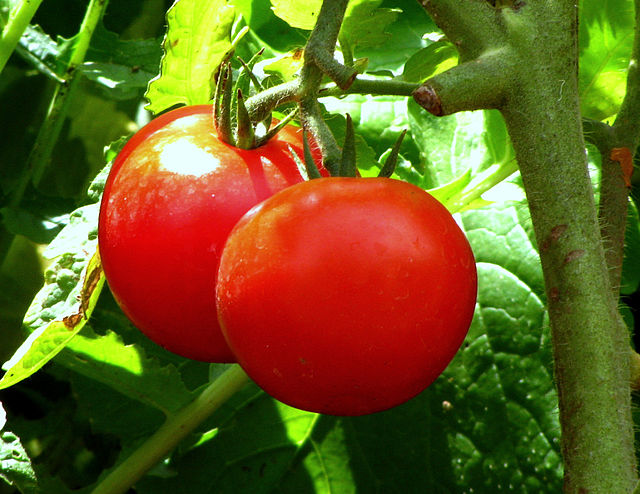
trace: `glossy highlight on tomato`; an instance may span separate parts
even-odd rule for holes
[[[173,110],[153,120],[130,139],[116,158],[106,184],[101,206],[99,222],[99,249],[106,278],[116,300],[133,323],[152,340],[173,352],[189,358],[211,362],[231,362],[235,360],[220,332],[215,309],[215,280],[220,255],[228,234],[239,218],[253,206],[278,191],[303,180],[290,153],[289,144],[302,157],[302,134],[299,128],[288,126],[262,147],[250,150],[237,149],[222,142],[215,135],[211,105],[198,105]]]
[[[471,322],[476,301],[477,277],[474,257],[468,241],[450,213],[437,200],[418,187],[397,180],[376,178],[321,178],[287,188],[252,209],[239,222],[230,235],[221,258],[217,288],[217,306],[223,333],[242,367],[254,381],[275,398],[297,408],[334,415],[360,415],[384,410],[405,402],[422,391],[440,375],[462,344]]]

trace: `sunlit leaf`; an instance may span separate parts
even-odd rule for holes
[[[580,71],[579,76],[581,105],[584,116],[599,120],[607,119],[615,116],[626,90],[626,72],[632,50],[634,9],[632,0],[612,0],[607,2],[582,2],[580,29]]]
[[[9,362],[3,366],[7,371],[0,381],[0,389],[11,386],[28,377],[40,369],[64,348],[86,323],[92,312],[104,282],[104,278],[97,253],[89,261],[85,257],[86,253],[78,253],[64,252],[46,273],[47,282],[32,304],[25,317],[25,324],[31,328],[32,332]],[[81,218],[72,215],[71,223],[60,234],[67,233],[73,240],[80,236],[79,232],[67,231],[78,227],[73,218]],[[91,222],[91,214],[85,210],[82,214],[82,222]],[[79,244],[91,248],[91,242],[95,251],[95,241]]]
[[[228,0],[215,0],[204,2],[196,0],[180,0],[173,5],[167,14],[168,29],[163,44],[165,53],[162,61],[160,74],[150,82],[146,95],[149,102],[147,109],[153,113],[157,113],[179,104],[191,105],[208,103],[212,98],[215,72],[223,59],[231,47],[231,31],[236,12]]]
[[[389,38],[385,31],[388,25],[394,22],[400,10],[396,9],[383,9],[379,7],[383,0],[350,0],[341,29],[341,35],[346,37],[351,46],[377,46]],[[315,26],[322,4],[322,0],[271,0],[274,13],[293,27],[301,29],[310,30]]]
[[[105,280],[97,248],[97,233],[99,202],[80,207],[70,215],[69,223],[48,246],[43,256],[53,261],[45,272],[45,283],[34,299],[24,318],[24,325],[30,334],[14,355],[3,367],[7,371],[0,381],[0,389],[11,386],[32,375],[59,353],[84,326],[94,309]],[[102,174],[97,182],[92,185],[92,190],[103,187]]]
[[[275,14],[280,18],[286,22],[292,27],[301,29],[310,30],[314,28],[322,4],[322,0],[271,0],[272,8]]]
[[[148,357],[142,349],[134,345],[125,345],[120,336],[112,332],[102,336],[96,334],[86,326],[66,347],[58,359],[59,363],[85,376],[102,383],[135,400],[161,410],[167,415],[175,411],[192,399],[191,393],[186,389],[176,368],[172,365],[163,366],[156,360]]]
[[[19,489],[22,494],[38,494],[40,491],[37,484],[37,478],[30,459],[25,450],[19,438],[11,432],[3,431],[0,434],[0,466],[0,477],[9,484]]]
[[[457,51],[449,41],[441,40],[430,44],[412,55],[406,62],[402,76],[404,80],[411,82],[421,82],[456,65],[458,61]]]

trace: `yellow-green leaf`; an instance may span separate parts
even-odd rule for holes
[[[235,8],[226,0],[213,0],[205,2],[194,0],[178,0],[167,13],[167,32],[163,44],[164,54],[161,64],[160,74],[151,81],[146,94],[149,104],[146,108],[153,113],[157,113],[179,104],[191,105],[208,103],[212,98],[214,85],[213,80],[216,70],[232,46],[231,33],[235,15]]]

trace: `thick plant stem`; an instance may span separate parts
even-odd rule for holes
[[[524,183],[543,268],[552,335],[556,382],[558,387],[563,456],[565,465],[565,493],[597,493],[630,492],[637,482],[630,401],[628,333],[617,309],[617,302],[612,293],[585,155],[577,86],[577,11],[574,3],[562,1],[549,11],[532,12],[532,25],[543,21],[548,26],[553,19],[555,28],[547,30],[546,49],[530,46],[531,50],[521,50],[521,70],[519,87],[502,110],[515,150]]]
[[[629,348],[626,328],[617,310],[616,300],[612,296],[592,191],[582,147],[578,145],[582,135],[577,114],[555,112],[553,121],[535,117],[530,110],[528,115],[511,111],[504,112],[524,181],[544,273],[554,352],[555,374],[559,397],[563,457],[565,464],[565,493],[589,492],[594,493],[628,492],[636,482],[629,384]]]
[[[172,416],[128,458],[103,479],[92,492],[92,494],[122,494],[128,491],[146,472],[163,458],[201,423],[223,404],[228,399],[248,382],[248,377],[239,365],[234,365],[211,384],[192,402]]]
[[[543,269],[552,336],[556,383],[558,391],[565,477],[564,492],[572,494],[606,494],[631,492],[637,483],[629,381],[631,358],[627,330],[618,311],[610,280],[585,153],[578,94],[577,3],[569,0],[550,2],[518,2],[509,7],[497,8],[479,0],[422,0],[423,4],[460,51],[462,63],[456,72],[439,74],[424,84],[429,92],[425,101],[416,100],[426,108],[438,114],[496,106],[505,118],[525,187]],[[498,49],[502,55],[493,63],[502,64],[503,70],[493,69],[487,74],[495,80],[496,93],[488,97],[486,80],[475,62],[484,60]],[[637,132],[637,121],[630,126]]]

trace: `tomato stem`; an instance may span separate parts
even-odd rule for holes
[[[235,145],[235,139],[233,134],[231,114],[232,98],[232,74],[230,62],[226,60],[220,68],[219,75],[214,98],[214,123],[219,139],[231,145]]]
[[[201,423],[213,413],[248,382],[249,378],[239,365],[234,364],[223,374],[210,384],[190,403],[173,415],[168,418],[164,424],[122,463],[113,470],[97,485],[91,494],[122,494],[143,477],[145,473],[170,452]]]
[[[240,89],[237,89],[237,126],[236,143],[237,147],[244,149],[249,149],[255,146],[255,132],[244,102],[244,98]]]
[[[629,335],[618,309],[612,286],[586,160],[580,109],[578,66],[578,4],[568,0],[550,3],[522,2],[496,10],[486,2],[461,2],[453,0],[421,1],[421,3],[449,39],[455,41],[462,63],[429,79],[415,94],[416,101],[437,116],[465,110],[496,108],[502,113],[515,151],[527,197],[543,271],[553,347],[554,368],[558,393],[566,492],[630,492],[637,483],[629,377]],[[628,109],[619,113],[631,137],[629,144],[638,143],[640,104],[630,100]],[[633,99],[640,102],[639,73],[636,63],[628,75]],[[640,1],[636,0],[636,38],[632,60],[640,54]],[[546,33],[543,44],[537,35],[541,29]]]
[[[1,32],[0,41],[0,73],[2,72],[8,60],[18,44],[21,37],[43,0],[35,0],[33,1],[26,1],[20,2],[11,12],[7,23]]]

